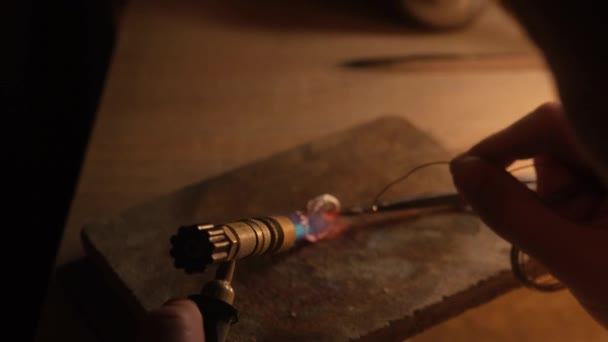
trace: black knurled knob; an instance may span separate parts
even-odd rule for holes
[[[199,224],[195,225],[183,226],[178,229],[177,234],[172,236],[170,241],[172,246],[170,253],[174,260],[174,267],[182,269],[187,273],[201,273],[205,271],[206,266],[216,262],[224,261],[228,254],[228,250],[230,243],[226,236],[222,227],[211,224]]]

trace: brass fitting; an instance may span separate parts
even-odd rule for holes
[[[235,260],[230,262],[220,264],[217,270],[215,279],[208,282],[204,287],[201,293],[202,295],[217,299],[231,305],[234,303],[235,294],[231,284],[232,279],[235,267]]]
[[[230,284],[233,276],[235,265],[235,261],[220,264],[217,270],[215,279],[208,282],[203,288],[200,294],[188,296],[198,307],[202,314],[206,341],[210,341],[225,342],[231,325],[238,322],[238,310],[232,305],[234,301],[234,291]]]
[[[217,224],[203,224],[181,227],[176,235],[171,238],[172,247],[171,254],[174,258],[176,267],[185,269],[187,273],[198,272],[203,272],[206,266],[210,264],[228,262],[252,256],[279,253],[289,249],[295,244],[296,236],[296,229],[294,224],[289,218],[282,216],[272,216],[252,219],[245,219],[229,223]]]

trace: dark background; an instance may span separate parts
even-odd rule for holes
[[[113,46],[115,22],[115,4],[102,0],[80,1],[24,1],[5,13],[5,23],[9,23],[4,54],[5,58],[2,87],[2,113],[6,120],[3,126],[6,149],[9,157],[4,164],[11,174],[7,178],[7,183],[14,192],[5,197],[9,205],[5,213],[9,219],[4,230],[5,271],[4,282],[10,288],[4,292],[12,306],[7,308],[10,322],[21,321],[26,325],[16,330],[19,341],[33,339],[57,252],[89,139]]]

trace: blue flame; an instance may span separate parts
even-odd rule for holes
[[[294,222],[295,225],[296,237],[297,240],[304,238],[306,235],[308,230],[306,226],[300,223],[296,223]]]

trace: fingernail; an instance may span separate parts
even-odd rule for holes
[[[461,155],[452,160],[450,164],[450,171],[453,177],[456,187],[461,191],[465,193],[473,193],[479,191],[485,177],[485,173],[482,167],[483,161],[478,157],[470,155]]]

